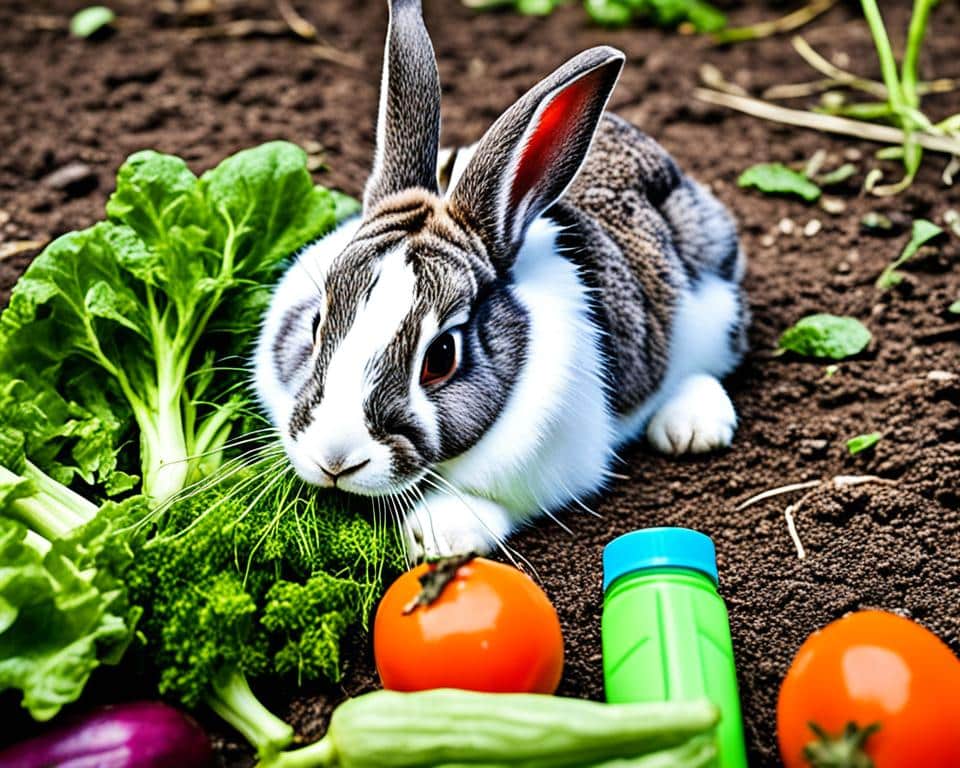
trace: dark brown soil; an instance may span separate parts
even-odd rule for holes
[[[566,57],[592,44],[607,42],[627,50],[629,62],[612,107],[656,137],[736,212],[751,261],[747,283],[754,315],[751,356],[729,383],[743,423],[732,450],[706,458],[669,461],[638,445],[623,454],[623,479],[593,503],[601,517],[567,514],[574,537],[545,521],[515,537],[512,545],[535,565],[565,627],[568,661],[561,694],[602,698],[599,637],[601,549],[615,535],[646,525],[685,525],[703,530],[716,540],[724,596],[729,606],[752,765],[778,766],[774,717],[777,687],[797,647],[810,632],[851,610],[871,606],[911,615],[960,652],[960,390],[957,319],[945,310],[960,294],[959,241],[954,237],[914,261],[904,284],[884,295],[872,287],[878,272],[904,246],[905,234],[886,240],[860,232],[860,217],[874,210],[941,220],[945,210],[960,204],[960,193],[939,183],[942,159],[930,156],[914,188],[892,201],[858,195],[863,172],[837,194],[848,206],[842,215],[737,189],[737,174],[758,160],[801,161],[821,147],[830,153],[828,166],[873,152],[869,144],[784,128],[699,103],[691,96],[700,63],[709,62],[752,92],[774,83],[813,79],[783,37],[719,50],[695,40],[648,29],[610,32],[591,27],[574,3],[545,20],[502,14],[475,16],[453,1],[426,0],[426,15],[437,47],[445,93],[444,141],[473,141],[509,102]],[[104,40],[82,41],[38,28],[38,13],[63,19],[85,3],[5,1],[0,14],[0,243],[51,238],[99,219],[117,167],[131,151],[151,147],[181,155],[201,171],[241,148],[274,138],[321,145],[329,169],[317,172],[318,181],[358,194],[370,162],[385,11],[383,2],[301,2],[328,44],[349,54],[335,64],[289,36],[192,41],[172,19],[130,3],[114,3],[126,23]],[[869,324],[875,338],[868,352],[827,378],[823,364],[770,355],[781,330],[815,310],[854,315]],[[369,651],[357,648],[340,692],[271,694],[271,701],[308,739],[323,732],[324,716],[338,697],[374,686]],[[867,31],[853,3],[836,8],[805,30],[809,41],[827,56],[846,54],[855,70],[877,77]],[[799,560],[784,523],[783,508],[800,497],[795,493],[736,511],[737,504],[763,489],[841,474],[876,474],[893,482],[812,492],[797,511],[797,526],[808,556]],[[959,76],[955,30],[960,28],[960,6],[945,2],[937,11],[922,69],[941,76]],[[0,305],[34,253],[30,251],[0,259]],[[876,448],[851,458],[845,440],[873,430],[884,434]],[[906,26],[908,2],[884,3],[897,42]],[[213,19],[274,17],[271,3],[225,11]],[[240,765],[250,762],[236,737],[220,738],[225,763]],[[960,111],[960,93],[928,98],[935,117]],[[739,22],[779,13],[784,8],[753,4],[734,13]],[[823,225],[812,238],[798,233],[813,218]],[[66,184],[48,175],[75,162]],[[796,223],[796,232],[786,235],[777,227],[783,218]]]

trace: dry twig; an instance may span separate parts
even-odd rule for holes
[[[834,6],[838,0],[814,0],[807,5],[782,17],[769,21],[758,23],[750,26],[725,29],[713,34],[713,41],[718,44],[724,44],[759,39],[794,30],[808,23]]]
[[[871,483],[894,485],[895,481],[871,475],[838,475],[826,480],[815,480],[796,483],[786,485],[764,491],[748,499],[737,506],[734,511],[739,511],[762,501],[785,494],[802,490],[808,491],[795,503],[787,506],[784,510],[784,515],[789,535],[797,551],[798,559],[805,559],[806,552],[796,528],[795,518],[800,509],[812,494],[825,487],[837,489]]]
[[[719,91],[745,97],[749,95],[745,89],[738,85],[727,80],[719,68],[712,64],[708,63],[703,63],[698,71],[702,82],[709,87]]]
[[[887,100],[889,94],[884,84],[865,78],[860,77],[834,65],[812,48],[801,35],[793,36],[791,41],[794,48],[801,57],[812,67],[825,76],[840,84],[852,87],[870,94],[883,101]]]
[[[865,140],[894,145],[902,145],[906,138],[902,130],[890,126],[875,124],[827,114],[791,109],[749,97],[745,97],[706,88],[697,88],[694,92],[695,97],[706,102],[734,109],[766,120],[825,132],[857,137]],[[960,139],[915,131],[913,138],[917,144],[928,150],[951,155],[960,154]]]
[[[16,240],[18,241],[0,242],[0,261],[4,260],[20,253],[41,249],[49,242],[45,240]]]
[[[259,35],[268,36],[281,36],[289,34],[290,28],[284,20],[241,19],[207,26],[193,26],[184,28],[183,31],[186,36],[192,39],[239,38]]]
[[[307,40],[316,40],[318,36],[317,28],[297,11],[289,0],[276,0],[276,5],[277,9],[284,21],[297,36]]]

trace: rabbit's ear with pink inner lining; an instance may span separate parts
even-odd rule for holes
[[[516,101],[484,135],[451,196],[450,208],[478,229],[495,264],[501,269],[510,265],[531,222],[561,197],[576,176],[586,157],[600,120],[624,64],[623,52],[601,45],[583,52],[563,65]]]

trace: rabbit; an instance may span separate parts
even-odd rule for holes
[[[655,450],[676,455],[729,447],[738,421],[733,406],[719,379],[738,365],[745,350],[746,303],[740,286],[746,262],[732,217],[710,192],[683,173],[659,144],[605,108],[626,60],[622,52],[606,46],[591,48],[566,62],[510,106],[474,146],[440,155],[440,87],[435,57],[418,0],[392,0],[382,76],[373,168],[364,190],[362,212],[298,254],[276,287],[254,351],[256,395],[280,434],[290,462],[304,482],[407,505],[401,526],[410,559],[492,550],[522,524],[584,500],[608,484],[617,449],[644,434]]]

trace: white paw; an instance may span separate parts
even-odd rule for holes
[[[444,557],[472,552],[479,554],[488,554],[509,532],[510,526],[507,511],[490,500],[464,494],[459,496],[448,494],[429,494],[407,514],[402,525],[409,562],[417,562],[425,558]]]
[[[676,392],[654,415],[647,427],[647,437],[654,448],[663,453],[677,455],[688,453],[703,453],[727,447],[731,444],[737,423],[735,411],[729,397],[718,380],[710,375],[698,374],[685,379]]]

